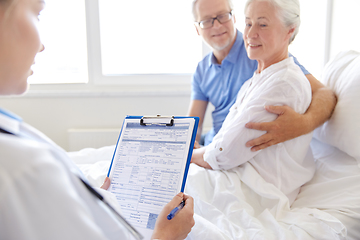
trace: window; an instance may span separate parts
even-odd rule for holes
[[[143,0],[129,1],[107,0],[99,0],[101,48],[102,70],[103,75],[149,74],[192,74],[198,62],[201,58],[201,40],[197,35],[192,22],[191,1],[187,0],[178,1],[160,0]]]
[[[336,0],[333,4],[332,24],[331,33],[331,46],[330,57],[334,57],[338,52],[346,50],[355,50],[360,52],[360,44],[359,46],[360,38],[360,34],[357,28],[357,19],[356,17],[359,13],[360,5],[360,1],[350,0]]]
[[[192,0],[129,0],[46,0],[46,8],[40,16],[40,28],[42,40],[47,50],[37,56],[33,75],[30,79],[30,83],[82,83],[72,84],[70,88],[85,89],[99,89],[98,85],[109,86],[117,86],[123,84],[138,86],[147,85],[161,86],[165,84],[182,84],[188,88],[190,84],[191,76],[200,60],[209,50],[196,33],[192,19],[191,4]],[[329,59],[340,51],[348,49],[360,50],[358,45],[359,33],[354,30],[352,17],[357,15],[356,10],[360,8],[360,2],[352,0],[320,0],[314,1],[300,0],[302,21],[299,34],[289,48],[291,52],[316,78],[320,79],[323,66]],[[244,28],[244,0],[233,0],[235,7],[236,25],[241,32]]]
[[[197,36],[192,19],[191,0],[174,1],[164,0],[138,0],[134,1],[116,0],[100,0],[96,1],[74,0],[57,1],[53,0],[46,0],[46,9],[41,13],[39,26],[41,38],[46,50],[36,57],[36,63],[33,67],[34,74],[30,79],[29,83],[80,83],[101,84],[119,84],[140,83],[153,84],[167,83],[172,84],[183,83],[190,84],[191,75],[202,57],[201,38]]]
[[[301,13],[300,15],[301,19],[301,23],[298,35],[296,36],[294,40],[290,45],[289,50],[308,71],[318,79],[321,79],[321,75],[323,67],[325,63],[325,52],[328,51],[328,46],[326,37],[327,4],[328,0],[315,0],[317,1],[300,0]]]
[[[29,78],[29,82],[34,84],[53,83],[88,83],[87,52],[85,6],[85,1],[73,0],[63,0],[59,1],[53,0],[46,0],[46,6],[45,10],[41,12],[39,26],[40,36],[46,50],[36,56],[35,60],[36,64],[31,68],[34,70],[34,75]]]

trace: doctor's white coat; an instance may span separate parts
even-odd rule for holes
[[[0,112],[0,128],[13,134],[0,133],[0,239],[12,239],[57,240],[84,239],[88,240],[95,239],[132,239],[124,228],[102,202],[93,196],[85,187],[76,175],[82,175],[63,150],[38,131],[26,124]]]

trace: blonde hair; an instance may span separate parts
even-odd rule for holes
[[[4,20],[6,20],[9,16],[12,11],[18,2],[18,0],[0,0],[0,7],[3,7],[4,9]]]

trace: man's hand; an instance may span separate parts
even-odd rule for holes
[[[257,151],[268,147],[297,137],[312,131],[310,124],[305,115],[297,113],[291,108],[287,106],[266,106],[265,108],[268,112],[273,113],[279,115],[277,119],[273,122],[253,123],[247,123],[245,126],[248,128],[257,130],[266,131],[267,133],[255,139],[248,141],[246,144],[247,147],[251,147],[251,151]]]
[[[167,205],[165,205],[163,209],[160,213],[157,219],[154,231],[151,239],[172,240],[185,239],[191,230],[195,223],[193,216],[194,212],[194,207],[193,198],[189,196],[182,193],[178,193]],[[173,219],[169,220],[167,219],[167,215],[184,200],[185,201],[185,205],[176,215]]]
[[[312,131],[330,118],[337,102],[337,98],[331,89],[325,86],[310,74],[306,75],[311,85],[312,91],[312,101],[305,114],[297,114],[294,110],[287,106],[266,106],[265,108],[268,112],[278,114],[279,116],[275,121],[266,123],[250,123],[246,124],[247,128],[265,131],[267,131],[267,133],[257,138],[247,142],[246,146],[251,148],[252,151],[257,151],[273,145],[282,142],[295,138]]]

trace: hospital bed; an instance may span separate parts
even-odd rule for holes
[[[301,187],[301,191],[293,204],[289,206],[286,199],[277,193],[275,189],[265,183],[249,169],[239,167],[228,171],[213,171],[204,169],[192,164],[190,168],[186,191],[195,198],[195,225],[187,239],[288,239],[360,239],[360,54],[354,51],[348,51],[340,53],[325,66],[322,78],[322,82],[334,90],[338,98],[338,102],[331,119],[314,131],[311,147],[316,161],[317,170],[312,180]],[[85,149],[75,152],[69,152],[69,155],[81,169],[93,185],[100,186],[105,178],[115,146],[109,146],[97,149]]]

